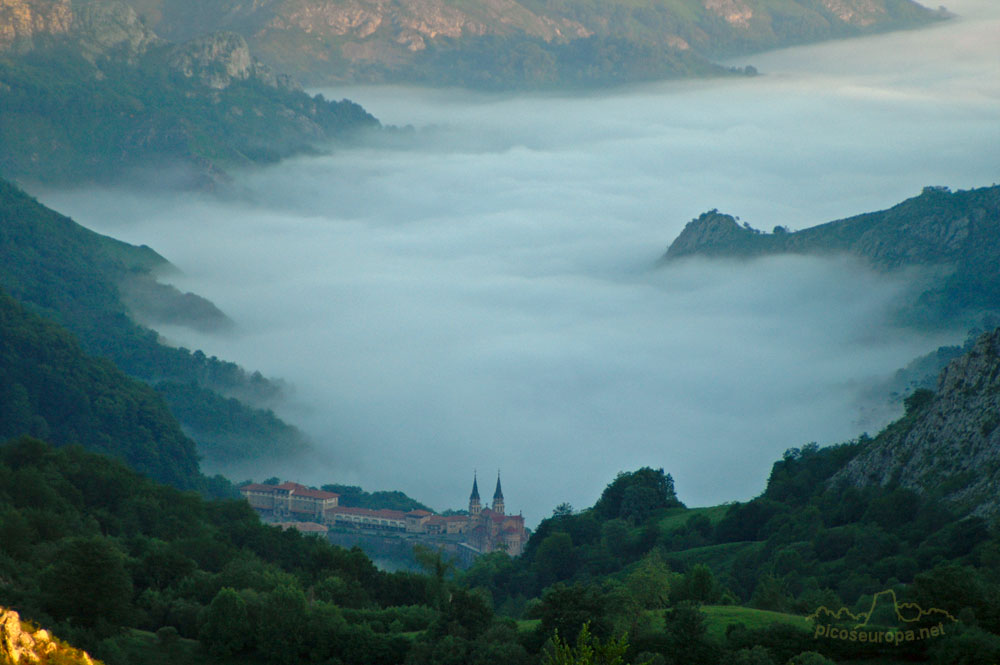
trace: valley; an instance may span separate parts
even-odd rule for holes
[[[961,0],[935,11],[905,0],[366,1],[0,0],[0,662],[230,665],[873,665],[994,665],[1000,658],[1000,243],[1000,71],[1000,10],[990,0]]]

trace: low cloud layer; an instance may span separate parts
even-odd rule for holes
[[[418,132],[404,145],[347,149],[329,157],[295,160],[237,178],[240,195],[225,200],[192,195],[166,198],[115,191],[47,192],[42,200],[94,229],[155,247],[184,271],[177,286],[206,295],[238,323],[232,336],[207,336],[180,329],[164,331],[174,340],[286,379],[296,388],[282,415],[305,428],[329,455],[281,475],[308,483],[352,482],[370,489],[399,488],[439,509],[464,505],[475,467],[487,488],[500,467],[508,506],[535,523],[561,501],[587,507],[619,470],[660,465],[673,474],[682,500],[693,506],[747,498],[761,491],[771,464],[787,447],[844,440],[878,427],[890,414],[859,422],[859,394],[919,353],[962,338],[961,331],[931,337],[891,327],[890,310],[914,288],[912,276],[882,277],[851,261],[783,257],[747,263],[690,262],[653,270],[653,263],[688,220],[710,207],[735,214],[757,227],[801,227],[892,205],[932,183],[962,188],[992,184],[998,171],[1000,99],[1000,10],[985,1],[968,0],[950,8],[968,17],[935,28],[780,52],[751,58],[767,76],[744,80],[664,83],[597,94],[505,96],[374,87],[329,92],[357,100],[385,122],[416,125]]]

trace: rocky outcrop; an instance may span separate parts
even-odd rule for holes
[[[179,42],[213,30],[238,31],[264,60],[313,84],[387,80],[474,84],[466,80],[503,81],[508,88],[540,82],[580,84],[583,70],[591,71],[589,83],[673,76],[718,75],[726,70],[709,66],[709,59],[741,55],[782,46],[927,23],[937,15],[911,0],[790,0],[780,3],[761,0],[608,0],[598,3],[579,3],[557,0],[246,0],[131,0],[160,34]],[[542,66],[552,59],[573,61],[554,76]],[[600,69],[617,56],[631,61],[619,64],[612,78]],[[684,60],[652,67],[650,60],[667,61],[686,53]],[[474,72],[465,72],[462,64],[467,57],[475,63]],[[447,57],[433,58],[438,50],[447,51]],[[522,67],[517,55],[530,56]]]
[[[79,42],[84,53],[92,59],[98,55],[111,51],[116,51],[118,55],[132,61],[163,41],[141,21],[137,13],[131,6],[116,0],[84,0],[74,4],[74,17],[72,32]]]
[[[1000,328],[980,337],[969,352],[947,365],[940,375],[936,393],[909,403],[907,415],[878,436],[867,450],[854,459],[831,479],[831,485],[845,484],[859,487],[895,483],[919,492],[935,494],[962,507],[969,513],[986,517],[1000,516]]]
[[[1000,186],[953,192],[944,187],[926,187],[920,195],[883,211],[864,214],[793,232],[779,226],[770,234],[737,224],[736,219],[713,210],[688,223],[663,256],[661,263],[692,256],[742,258],[788,253],[821,255],[850,254],[866,261],[876,270],[889,271],[918,267],[923,268],[931,287],[909,306],[905,316],[914,323],[928,324],[953,323],[969,324],[986,312],[1000,312],[1000,229]]]
[[[41,662],[80,663],[86,665],[92,665],[101,663],[92,659],[84,652],[68,646],[53,638],[46,629],[32,629],[21,621],[17,612],[0,607],[0,663],[18,665]]]
[[[161,41],[140,19],[135,10],[128,4],[114,0],[0,0],[0,51],[26,52],[60,38],[68,38],[79,44],[83,52],[91,58],[110,50],[116,50],[133,57],[142,53]]]
[[[663,256],[664,261],[690,256],[733,256],[745,254],[757,232],[745,226],[741,226],[733,216],[720,213],[715,209],[702,214],[688,223]]]
[[[0,0],[0,52],[12,50],[16,52],[24,52],[32,49],[37,38],[48,35],[57,35],[69,33],[73,20],[73,14],[69,0]]]
[[[774,233],[763,233],[746,225],[740,226],[733,217],[712,210],[689,222],[664,255],[665,261],[688,256],[728,256],[732,257],[786,253],[815,254],[849,253],[868,260],[876,267],[890,269],[910,266],[955,263],[985,248],[1000,257],[1000,186],[960,192],[952,192],[942,187],[927,187],[921,194],[887,210],[831,222],[794,233],[777,226]]]
[[[289,76],[276,74],[268,67],[253,57],[245,38],[233,32],[218,32],[196,38],[172,48],[167,58],[168,65],[189,78],[194,78],[206,86],[218,90],[225,89],[235,82],[256,79],[264,84],[289,90],[300,90],[301,86]]]
[[[233,81],[248,80],[253,74],[254,65],[249,48],[244,38],[234,33],[220,32],[197,38],[175,47],[168,58],[169,65],[189,78],[196,78],[209,87],[217,89],[227,88]]]

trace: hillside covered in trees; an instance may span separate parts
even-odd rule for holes
[[[315,152],[360,130],[378,127],[378,122],[358,105],[348,101],[334,102],[306,94],[291,78],[272,72],[252,56],[245,40],[237,34],[206,34],[207,29],[181,44],[170,43],[156,35],[128,5],[111,0],[85,2],[12,0],[0,12],[8,27],[0,41],[0,176],[56,184],[131,180],[149,186],[214,187],[233,168],[269,163],[289,155]]]
[[[722,259],[746,259],[781,254],[831,255],[846,254],[861,258],[878,270],[887,272],[918,268],[925,272],[927,287],[900,315],[903,321],[920,325],[979,325],[984,314],[996,316],[1000,313],[1000,274],[995,267],[1000,264],[1000,186],[954,191],[940,187],[925,187],[921,194],[882,211],[867,213],[795,231],[777,225],[770,234],[740,223],[732,216],[715,210],[704,213],[687,224],[662,257],[664,263],[695,257]]]
[[[149,314],[149,298],[157,298],[157,321],[205,327],[230,325],[229,320],[210,303],[194,295],[182,293],[157,281],[157,275],[171,266],[149,247],[137,247],[94,233],[44,206],[7,181],[0,181],[0,287],[31,310],[65,327],[78,339],[83,350],[91,356],[108,359],[127,374],[153,386],[191,437],[198,441],[201,457],[215,470],[265,454],[297,455],[309,447],[304,434],[276,417],[268,408],[281,395],[280,384],[198,351],[162,345],[156,332],[135,322],[134,312]]]
[[[617,474],[592,507],[578,512],[562,504],[535,531],[522,558],[500,552],[481,557],[463,573],[433,550],[416,552],[427,574],[380,572],[361,551],[338,549],[322,539],[263,525],[244,501],[208,500],[140,476],[118,461],[71,444],[57,449],[35,438],[21,437],[0,446],[0,603],[110,663],[160,662],[223,663],[576,663],[589,650],[632,661],[669,664],[878,662],[985,663],[1000,654],[1000,534],[995,518],[951,497],[963,477],[939,468],[936,482],[925,473],[913,487],[904,472],[885,483],[848,481],[841,475],[899,435],[935,418],[934,400],[950,400],[950,418],[979,418],[982,396],[995,395],[988,377],[996,375],[996,355],[988,362],[954,361],[966,380],[960,389],[943,378],[937,397],[918,392],[908,398],[906,415],[877,436],[821,449],[813,443],[788,452],[774,465],[763,494],[750,502],[691,509],[678,502],[671,474],[650,467]],[[148,429],[139,418],[108,426],[130,402],[118,376],[119,393],[101,393],[107,362],[88,367],[65,334],[6,300],[4,340],[41,336],[81,394],[95,395],[91,428],[125,437]],[[902,629],[894,613],[915,607],[933,611],[938,630],[932,639],[864,643],[817,637],[817,616],[864,616],[869,629],[895,634]],[[35,364],[39,382],[47,378],[45,356],[2,359],[8,371]],[[47,435],[74,444],[74,422],[47,426]],[[983,337],[970,353],[981,358],[1000,330]],[[46,413],[28,386],[26,412]],[[892,600],[889,614],[873,615],[878,597]],[[96,448],[139,465],[126,448],[119,452]],[[940,453],[952,457],[949,440],[939,442]],[[62,385],[36,393],[62,396]],[[136,395],[150,394],[141,384],[133,384]]]

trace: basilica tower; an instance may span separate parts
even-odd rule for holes
[[[478,515],[481,511],[481,505],[476,476],[474,473],[474,482],[469,502],[469,514],[472,516]]]
[[[500,477],[499,470],[498,472],[497,483],[491,506],[493,512],[503,515],[505,511],[504,500],[501,488]]]

